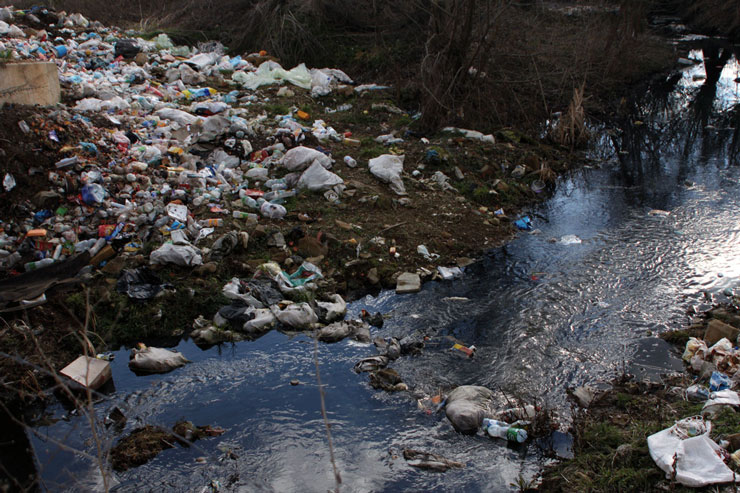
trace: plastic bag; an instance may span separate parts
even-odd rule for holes
[[[253,296],[242,289],[241,281],[237,278],[232,278],[232,280],[223,287],[222,291],[225,297],[234,300],[239,300],[249,306],[257,308],[264,308],[263,303],[258,300]]]
[[[444,132],[449,132],[458,133],[462,134],[465,138],[491,144],[495,144],[495,139],[491,134],[485,135],[478,131],[471,130],[453,127],[446,127],[441,130]]]
[[[710,399],[703,405],[703,413],[707,411],[711,412],[723,406],[740,406],[740,397],[737,392],[729,390],[722,390],[710,393]]]
[[[178,123],[182,125],[189,125],[193,124],[198,121],[198,117],[181,110],[172,108],[164,108],[157,110],[154,114],[160,118],[173,121]]]
[[[127,294],[129,298],[139,300],[148,300],[153,298],[163,290],[166,286],[158,276],[149,269],[144,267],[135,270],[129,269],[124,270],[118,280],[116,286],[117,292]]]
[[[150,347],[144,347],[139,349],[136,348],[132,349],[129,362],[129,368],[137,372],[154,373],[165,373],[189,363],[189,362],[181,353],[162,348]]]
[[[711,422],[704,422],[699,416],[681,420],[671,427],[649,436],[647,440],[650,454],[658,467],[666,473],[666,477],[670,478],[675,472],[675,480],[686,486],[695,487],[705,486],[710,484],[732,482],[734,478],[733,471],[727,467],[717,453],[721,448],[708,436],[711,429]]]
[[[159,35],[154,38],[155,47],[159,50],[168,50],[174,48],[174,44],[171,40],[168,35],[164,33],[160,33]]]
[[[310,325],[318,322],[318,318],[316,314],[308,303],[293,303],[280,310],[275,305],[273,312],[277,319],[283,324],[296,329],[304,329],[309,327]]]
[[[282,205],[269,202],[265,202],[261,205],[260,210],[261,214],[266,218],[280,220],[287,214],[287,210]]]
[[[338,342],[349,336],[353,336],[361,342],[370,342],[370,338],[369,325],[364,322],[356,320],[350,320],[348,321],[338,321],[321,328],[318,332],[317,337],[319,341],[331,343],[332,342]]]
[[[189,245],[175,245],[170,243],[166,243],[156,250],[151,253],[150,258],[150,264],[165,264],[170,263],[182,266],[193,266],[202,265],[202,257],[198,249]]]
[[[706,344],[701,340],[694,337],[690,337],[686,344],[685,350],[682,357],[683,360],[688,363],[700,349],[706,349]]]
[[[305,89],[311,89],[311,74],[303,63],[287,71],[279,64],[273,61],[266,61],[261,64],[254,73],[237,72],[242,75],[233,74],[232,79],[238,82],[248,89],[254,90],[263,85],[270,85],[282,81],[286,81],[292,84]]]
[[[730,378],[726,375],[718,371],[714,371],[711,376],[710,381],[710,391],[715,392],[729,389],[732,383]]]
[[[318,161],[314,161],[312,165],[302,174],[298,182],[297,189],[305,188],[313,192],[320,192],[328,190],[337,185],[345,183],[342,178],[324,168]]]
[[[295,288],[301,288],[306,286],[315,280],[322,278],[323,276],[320,269],[310,262],[303,262],[295,272],[291,274],[281,271],[275,278],[281,291],[288,292]]]
[[[493,394],[491,390],[481,386],[466,386],[457,387],[448,395],[446,407],[446,415],[457,431],[464,433],[475,433],[481,425],[483,418],[492,416],[492,411],[491,407]]]
[[[319,301],[316,303],[319,309],[319,318],[324,322],[328,323],[340,320],[344,317],[347,311],[347,307],[346,303],[338,293],[331,296],[333,301],[327,302]]]
[[[86,185],[81,189],[81,193],[82,199],[86,204],[90,205],[101,204],[104,200],[106,195],[106,191],[101,185],[93,183]]]
[[[244,323],[243,330],[249,333],[257,333],[266,331],[274,325],[276,321],[276,317],[269,308],[254,308],[251,312],[255,317]]]
[[[384,182],[389,183],[392,191],[399,195],[405,195],[406,193],[404,185],[401,176],[403,169],[404,155],[399,156],[386,154],[370,160],[369,163],[369,169],[372,174]]]
[[[332,165],[332,159],[328,156],[317,150],[303,146],[299,146],[287,151],[279,163],[289,171],[300,171],[304,170],[317,161],[326,169],[331,169]]]
[[[183,223],[187,223],[187,217],[189,212],[187,206],[182,204],[170,203],[165,206],[165,210],[170,218],[174,219]]]

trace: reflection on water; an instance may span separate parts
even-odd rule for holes
[[[740,276],[740,245],[736,215],[740,202],[740,173],[734,164],[737,154],[738,55],[732,47],[705,45],[690,52],[697,64],[667,78],[633,101],[625,103],[618,128],[604,128],[593,152],[595,164],[560,180],[555,196],[532,213],[539,234],[524,234],[467,269],[463,280],[429,284],[417,295],[396,296],[388,291],[350,305],[352,316],[364,309],[391,314],[383,328],[372,335],[397,336],[421,333],[430,339],[422,355],[402,358],[391,365],[418,395],[465,384],[481,384],[498,391],[502,407],[510,396],[524,396],[555,408],[567,424],[570,409],[565,397],[566,388],[609,378],[638,356],[634,371],[650,372],[672,367],[673,359],[661,364],[651,356],[663,351],[650,336],[684,326],[687,306],[703,301],[701,291],[717,297]],[[334,485],[315,381],[312,341],[306,335],[290,336],[274,331],[258,340],[202,351],[187,341],[177,347],[194,363],[165,376],[136,377],[126,369],[127,354],[120,352],[112,366],[117,391],[97,407],[100,417],[116,405],[129,415],[126,432],[144,423],[169,427],[180,418],[227,428],[225,435],[200,441],[192,447],[167,450],[146,465],[116,476],[119,491],[198,491],[218,480],[222,491],[325,491]],[[520,477],[531,480],[549,459],[535,444],[512,446],[480,436],[457,435],[442,414],[425,414],[408,393],[387,394],[370,389],[366,376],[351,371],[357,359],[375,354],[372,346],[346,341],[332,345],[320,344],[319,358],[343,491],[429,491],[434,490],[503,491]],[[33,439],[45,483],[59,489],[89,489],[100,481],[94,465],[37,437]],[[37,431],[65,440],[73,447],[93,453],[84,420],[56,407],[54,414],[63,420]],[[434,452],[467,464],[465,468],[435,475],[410,468],[400,455],[405,447]],[[451,351],[451,337],[479,348],[472,360]],[[569,245],[550,240],[576,234],[583,242]],[[656,208],[669,214],[649,214]]]

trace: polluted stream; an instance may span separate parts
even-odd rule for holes
[[[572,418],[566,389],[605,381],[626,371],[642,378],[681,368],[680,361],[656,335],[686,326],[689,309],[700,311],[733,291],[740,273],[740,227],[736,212],[740,207],[740,169],[736,166],[740,69],[733,47],[709,40],[695,41],[686,66],[655,85],[635,101],[625,103],[623,123],[597,129],[592,164],[560,179],[552,197],[528,213],[535,231],[524,232],[467,268],[460,280],[426,283],[418,294],[400,295],[388,291],[350,303],[347,318],[357,318],[362,309],[387,315],[382,329],[372,329],[372,337],[422,335],[428,338],[422,354],[403,356],[390,364],[413,392],[387,393],[370,387],[367,374],[352,371],[357,360],[377,354],[373,345],[349,341],[316,346],[308,334],[273,331],[256,340],[201,349],[188,340],[176,346],[192,363],[165,375],[136,376],[127,368],[128,350],[117,351],[112,366],[115,389],[94,406],[99,422],[116,406],[129,418],[122,433],[99,427],[101,445],[107,446],[139,426],[154,425],[169,429],[178,419],[225,428],[225,434],[166,450],[146,464],[112,476],[113,491],[325,491],[336,487],[316,376],[316,360],[320,369],[341,491],[490,491],[517,490],[516,484],[534,480],[554,455],[551,445],[563,456],[569,455],[566,435],[514,445],[483,435],[457,434],[443,413],[420,409],[416,398],[469,383],[494,389],[502,408],[508,407],[507,399],[523,399],[555,411],[564,431]],[[96,447],[87,419],[60,404],[49,409],[48,423],[29,432],[44,488],[73,491],[101,489],[103,484],[97,463],[78,452],[96,456]],[[402,457],[404,448],[433,452],[465,465],[440,474],[411,467]],[[455,340],[478,348],[473,359],[450,349]]]

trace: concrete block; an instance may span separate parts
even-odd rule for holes
[[[54,62],[23,62],[21,63],[8,63],[0,65],[0,105],[7,103],[44,106],[56,104],[60,101],[60,87],[57,67]]]

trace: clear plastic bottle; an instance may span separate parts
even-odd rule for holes
[[[505,422],[487,418],[483,419],[483,427],[490,436],[505,439],[512,442],[522,443],[527,440],[527,432],[523,429],[515,427]]]

